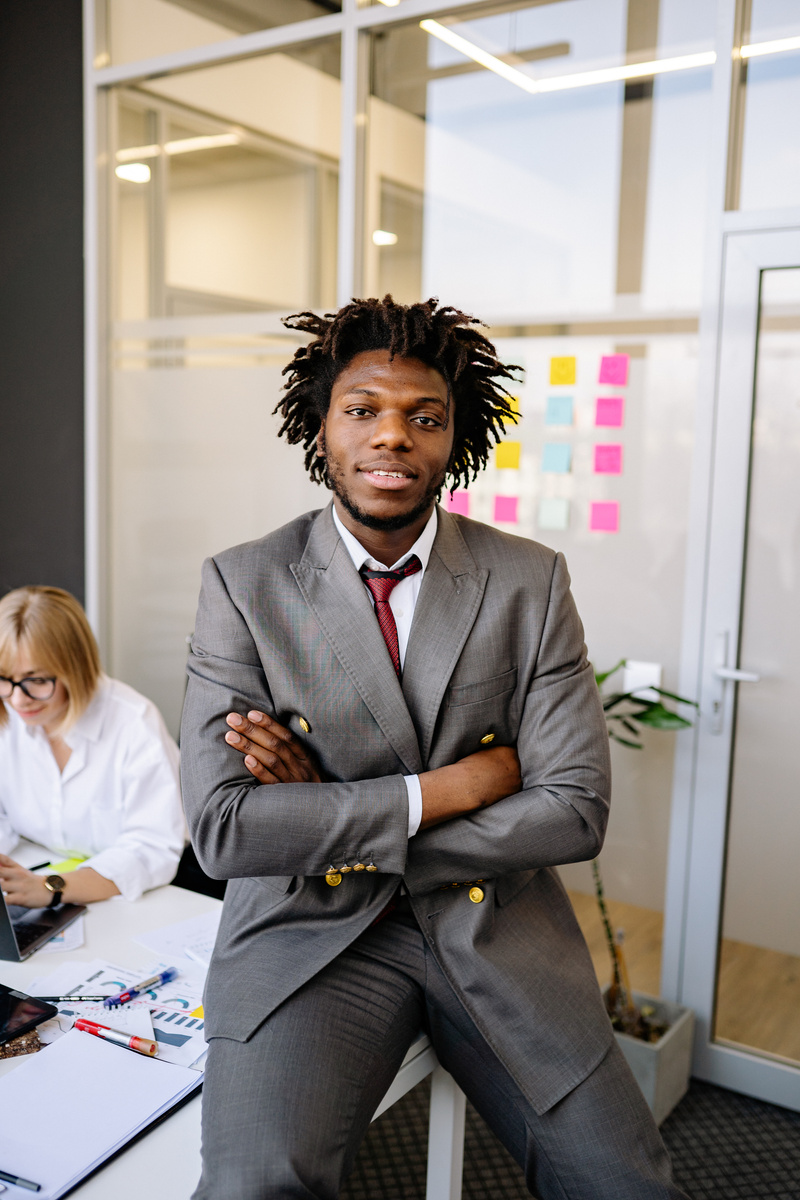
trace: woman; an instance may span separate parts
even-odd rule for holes
[[[154,704],[128,686],[102,674],[97,645],[82,607],[70,594],[58,588],[37,586],[16,589],[0,600],[0,885],[8,903],[37,908],[63,902],[87,903],[119,894],[129,900],[174,878],[184,841],[184,824],[179,793],[178,750]],[[53,860],[84,859],[75,869],[56,875],[33,874],[9,857],[21,836],[47,847]]]

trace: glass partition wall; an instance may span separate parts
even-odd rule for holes
[[[698,694],[690,663],[707,491],[722,247],[726,232],[753,218],[764,228],[800,201],[795,178],[800,142],[793,108],[800,18],[789,0],[511,0],[507,3],[327,0],[87,0],[88,54],[89,208],[101,217],[88,254],[90,488],[101,492],[89,518],[90,552],[98,565],[88,595],[109,670],[152,697],[177,732],[184,686],[183,666],[204,555],[266,532],[329,498],[305,479],[301,451],[275,439],[282,369],[297,344],[279,318],[301,309],[329,310],[354,295],[392,295],[404,303],[434,295],[483,319],[506,361],[523,366],[515,392],[519,417],[474,485],[443,500],[448,508],[565,551],[593,662],[602,671],[625,657],[648,665],[666,689]],[[671,803],[690,774],[692,733],[677,735],[650,731],[642,752],[614,745],[614,806],[602,864],[614,922],[625,927],[634,988],[658,993]],[[604,979],[608,976],[587,863],[563,869]],[[673,941],[681,940],[680,868],[673,867]],[[663,976],[670,995],[679,993],[678,954]],[[763,159],[766,128],[775,153]]]

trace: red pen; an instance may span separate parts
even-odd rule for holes
[[[158,1047],[156,1041],[115,1030],[84,1018],[80,1018],[73,1023],[75,1028],[116,1044],[148,1056],[155,1056],[158,1052]]]

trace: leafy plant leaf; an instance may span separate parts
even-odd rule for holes
[[[613,667],[610,670],[600,673],[595,672],[595,677],[598,688],[599,686],[600,688],[607,679],[621,668],[626,665],[627,660],[623,658]]]
[[[633,719],[640,724],[659,730],[676,730],[691,727],[692,723],[678,714],[670,711],[662,705],[658,704],[647,710],[634,715]]]

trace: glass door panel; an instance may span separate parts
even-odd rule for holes
[[[112,294],[109,429],[109,670],[157,702],[173,734],[177,732],[184,692],[186,639],[193,628],[202,559],[226,546],[259,537],[302,512],[325,503],[328,497],[304,475],[301,450],[276,439],[279,419],[271,414],[281,395],[281,371],[302,339],[282,326],[280,318],[296,311],[335,305],[340,101],[339,42],[337,38],[292,50],[155,79],[113,93]]]
[[[545,4],[512,1],[374,29],[369,35],[370,90],[364,104],[363,289],[367,295],[391,293],[404,304],[434,295],[487,321],[503,360],[526,367],[515,391],[521,417],[475,482],[446,502],[467,516],[551,545],[567,557],[592,659],[603,670],[624,657],[662,665],[664,688],[676,687],[698,360],[698,327],[709,149],[712,68],[695,58],[714,45],[714,7],[673,0],[632,4],[622,0],[566,0]],[[658,993],[674,733],[648,735],[643,753],[613,745],[614,802],[601,864],[614,927],[624,928],[632,985],[642,992]],[[561,870],[594,956],[601,982],[609,982],[609,965],[589,864],[570,864]],[[670,70],[635,79],[625,76],[630,63],[671,62]]]
[[[739,682],[735,716],[725,887],[717,988],[715,1039],[722,1044],[740,1046],[800,1063],[800,783],[797,770],[796,721],[800,705],[800,477],[797,466],[800,456],[800,268],[764,271],[762,275],[739,663],[745,671],[761,676],[757,682]]]

